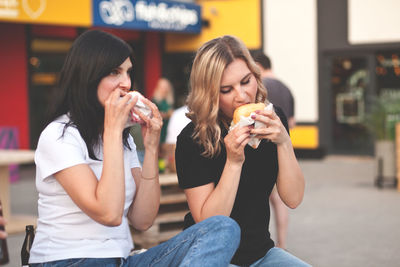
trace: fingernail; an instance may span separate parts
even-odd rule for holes
[[[251,114],[251,118],[254,119],[256,118],[256,115],[253,114],[252,116]]]

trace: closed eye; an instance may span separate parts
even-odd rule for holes
[[[243,85],[249,84],[250,81],[253,76],[253,75],[251,72],[246,75],[240,80],[240,84]],[[229,85],[225,85],[227,86],[221,86],[220,89],[220,93],[224,94],[228,94],[229,93],[233,90],[233,86]]]
[[[241,84],[244,85],[249,83],[252,76],[252,73],[250,73],[244,77],[241,81]]]
[[[110,73],[110,75],[118,75],[119,74],[119,70],[117,69],[113,69]]]
[[[246,80],[241,82],[242,85],[248,84],[250,82],[250,78]]]
[[[226,94],[232,91],[233,88],[229,86],[225,87],[223,87],[220,89],[220,93],[225,94]]]

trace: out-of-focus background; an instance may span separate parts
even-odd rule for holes
[[[44,126],[45,113],[52,101],[51,94],[55,87],[62,64],[68,50],[76,37],[87,29],[98,28],[113,33],[131,44],[135,54],[134,71],[134,88],[150,99],[155,95],[158,80],[163,76],[170,81],[173,89],[172,110],[184,105],[189,88],[188,83],[191,65],[195,51],[203,42],[225,34],[235,35],[242,39],[251,52],[262,51],[272,58],[274,74],[289,87],[294,97],[297,126],[290,130],[293,144],[307,180],[307,189],[303,204],[291,213],[288,238],[288,250],[316,266],[397,266],[400,261],[398,252],[400,235],[398,210],[400,199],[397,179],[399,170],[400,134],[396,129],[400,118],[400,23],[398,17],[400,0],[189,0],[184,1],[120,0],[1,0],[0,5],[0,197],[8,224],[11,261],[7,266],[19,266],[18,254],[25,224],[35,223],[37,194],[34,184],[33,154],[40,132]],[[180,221],[186,209],[185,200],[177,186],[169,156],[171,151],[167,149],[160,159],[160,171],[164,171],[162,209],[155,228],[148,233],[137,233],[137,245],[145,247],[156,243],[179,231]]]

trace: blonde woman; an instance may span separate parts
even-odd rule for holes
[[[241,105],[266,101],[266,91],[261,81],[259,70],[242,41],[232,36],[224,36],[205,43],[197,52],[192,68],[190,80],[191,90],[187,99],[189,111],[187,115],[191,121],[177,138],[176,162],[179,184],[184,189],[191,212],[185,218],[185,228],[215,215],[229,216],[238,222],[241,228],[241,242],[231,262],[232,266],[310,266],[282,249],[275,247],[269,232],[270,211],[268,198],[275,184],[282,199],[289,208],[296,208],[302,201],[305,184],[303,175],[296,158],[289,135],[286,117],[279,107],[269,111],[259,110],[252,116],[254,120],[267,124],[267,128],[255,129],[249,126],[237,127],[231,131],[227,130],[232,120],[234,110]],[[247,146],[252,133],[263,139],[257,149]]]
[[[36,184],[39,195],[38,205],[39,213],[35,238],[30,254],[29,264],[34,267],[73,266],[161,266],[227,266],[239,243],[240,230],[236,222],[225,216],[215,216],[182,232],[169,240],[144,252],[131,254],[134,246],[128,225],[143,231],[152,225],[158,212],[160,201],[160,188],[157,164],[159,139],[162,122],[161,116],[156,106],[147,99],[143,99],[144,103],[150,107],[153,115],[149,118],[134,107],[138,99],[127,93],[133,89],[132,79],[135,68],[131,47],[124,41],[113,35],[99,30],[91,30],[83,33],[75,41],[66,58],[60,77],[54,109],[50,116],[50,122],[42,132],[38,144],[35,155],[36,171]],[[139,162],[134,141],[125,126],[132,108],[143,121],[142,129],[145,152],[143,166]],[[218,241],[219,246],[210,246]]]

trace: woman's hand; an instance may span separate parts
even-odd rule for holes
[[[145,152],[142,169],[138,168],[132,169],[133,177],[134,177],[137,190],[134,201],[130,207],[128,214],[128,217],[133,227],[142,231],[147,230],[153,223],[158,211],[160,200],[160,187],[158,177],[158,154],[161,129],[163,124],[161,115],[156,105],[144,97],[140,100],[151,109],[152,114],[151,118],[145,115],[134,107],[134,112],[138,115],[143,122],[142,129],[143,143],[145,147]]]
[[[250,126],[237,126],[227,134],[224,139],[227,155],[226,162],[218,184],[216,185],[212,182],[201,186],[185,189],[185,192],[190,210],[195,221],[198,222],[215,215],[222,215],[229,216],[232,211],[236,197],[240,179],[243,163],[245,159],[244,149],[250,140]]]
[[[296,208],[301,203],[304,193],[305,183],[303,174],[296,158],[289,134],[279,118],[273,110],[266,111],[256,111],[256,115],[251,117],[255,120],[264,123],[266,127],[251,130],[251,134],[256,134],[259,138],[268,139],[277,144],[279,170],[277,180],[277,187],[279,195],[283,202],[290,208]]]
[[[244,152],[244,148],[250,140],[250,135],[251,127],[247,126],[243,126],[245,127],[237,127],[231,131],[225,136],[224,141],[227,153],[227,161],[231,162],[232,163],[238,163],[242,164],[244,162],[245,158]]]
[[[105,112],[104,125],[104,129],[115,129],[122,133],[122,132],[125,127],[130,111],[134,106],[138,100],[137,96],[133,97],[132,101],[130,103],[131,96],[124,91],[117,89],[112,92],[105,102]]]
[[[252,115],[252,119],[261,122],[267,126],[265,127],[251,130],[251,134],[256,134],[258,138],[262,139],[266,139],[271,141],[277,145],[286,143],[291,141],[286,129],[282,123],[278,115],[272,110],[257,110],[255,115]]]
[[[138,109],[134,108],[134,112],[145,122],[142,125],[142,130],[143,142],[146,149],[151,147],[158,148],[160,137],[161,130],[163,123],[161,115],[156,105],[152,102],[145,98],[142,98],[143,103],[149,107],[152,111],[152,115],[150,118],[142,113]]]

